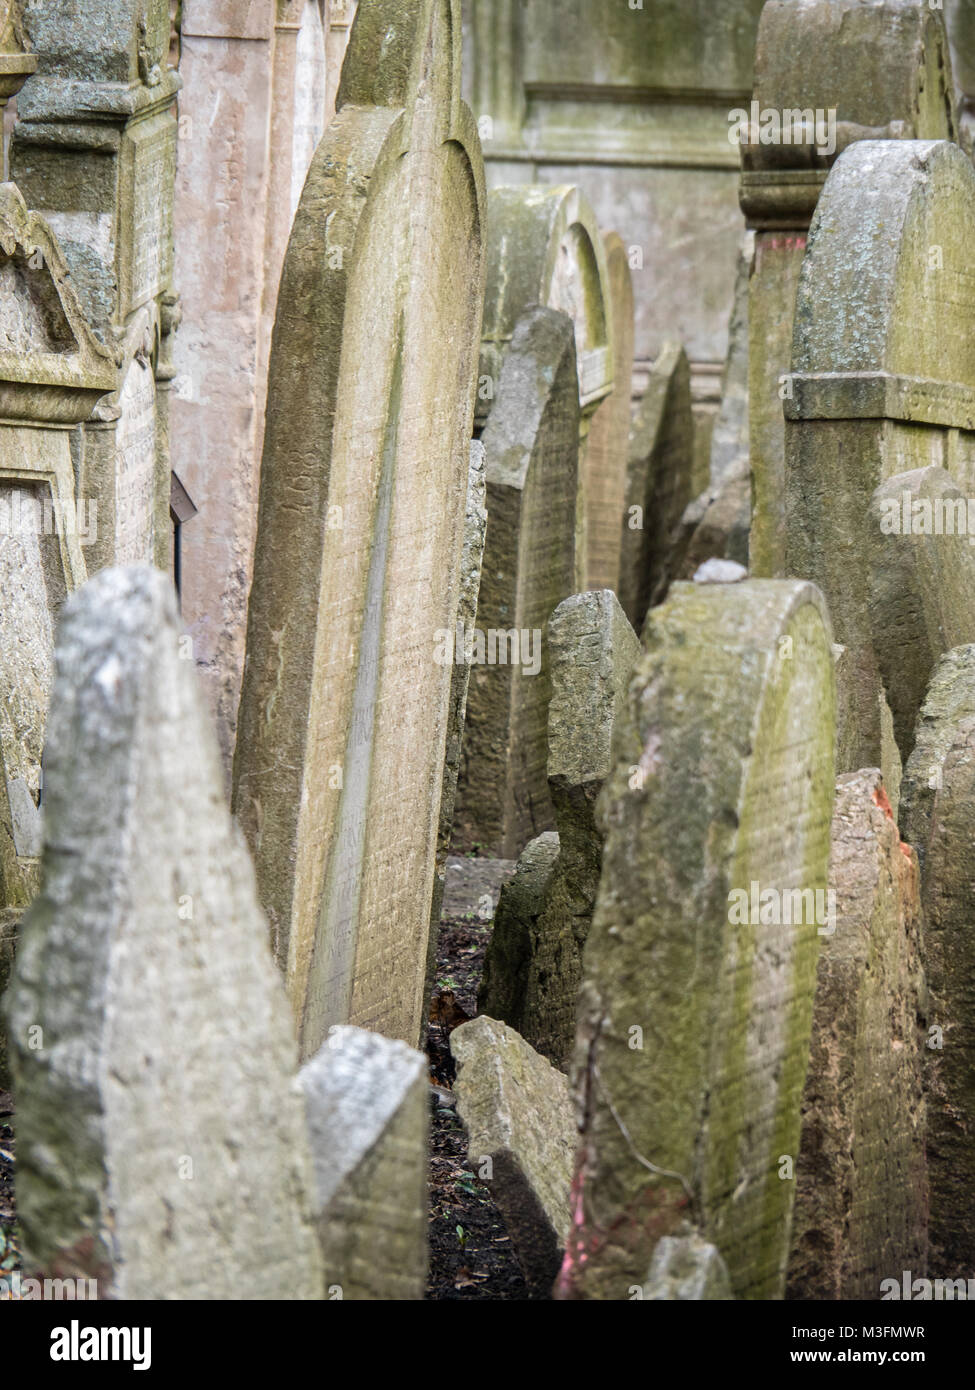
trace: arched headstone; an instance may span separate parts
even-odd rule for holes
[[[891,605],[870,603],[878,552],[870,537],[880,521],[870,508],[874,490],[894,476],[938,465],[969,495],[975,480],[975,286],[970,267],[970,240],[975,224],[975,175],[970,161],[954,142],[860,141],[842,155],[829,175],[813,221],[799,281],[786,427],[787,570],[818,584],[827,598],[837,640],[847,648],[839,673],[838,765],[841,771],[884,765],[882,682],[877,645],[890,646]],[[885,545],[915,546],[911,520],[898,534],[884,537]],[[908,681],[911,671],[885,659],[888,681]],[[894,700],[903,742],[903,701]]]
[[[474,120],[459,98],[460,7],[455,0],[361,0],[353,27],[335,116],[312,162],[285,259],[272,347],[256,550],[234,774],[234,805],[254,853],[260,889],[298,1022],[303,1057],[314,1054],[331,1024],[356,1023],[415,1044],[420,1036],[452,665],[437,661],[438,633],[453,633],[457,616],[483,285],[483,172]]]
[[[858,0],[769,0],[762,13],[757,39],[753,101],[747,113],[748,131],[742,128],[740,202],[756,238],[749,308],[749,400],[753,503],[749,569],[755,575],[776,576],[785,573],[787,513],[784,504],[785,458],[783,408],[787,388],[797,284],[812,218],[830,168],[844,148],[861,139],[955,139],[956,129],[944,19],[937,8],[907,0],[865,4]]]

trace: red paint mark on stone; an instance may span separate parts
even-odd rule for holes
[[[882,810],[887,818],[892,821],[894,820],[893,811],[885,791],[882,786],[874,788],[873,795],[874,803]]]
[[[891,805],[885,791],[882,786],[874,789],[873,796],[874,803],[882,810],[887,818],[893,823],[894,817]],[[895,823],[895,831],[898,841],[898,847],[908,860],[912,862],[912,848],[900,839],[899,831]]]

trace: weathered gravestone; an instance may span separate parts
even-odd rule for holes
[[[621,562],[618,592],[622,608],[634,629],[639,633],[651,604],[661,601],[672,578],[681,518],[693,495],[692,482],[694,425],[691,407],[689,363],[679,343],[667,343],[652,368],[650,379],[633,423],[629,453],[625,512],[622,523]]]
[[[935,671],[919,718],[915,743],[902,783],[901,828],[904,839],[916,849],[921,867],[922,903],[924,911],[923,957],[930,997],[927,1013],[928,1032],[923,1053],[927,1111],[927,1148],[930,1184],[930,1268],[933,1276],[949,1278],[969,1276],[975,1263],[975,974],[972,921],[975,892],[975,777],[975,647],[968,645],[945,654]]]
[[[908,1270],[923,1276],[927,1257],[927,1178],[925,1160],[925,1119],[921,1080],[922,1039],[917,1020],[923,1001],[920,886],[916,855],[899,838],[879,770],[869,769],[838,778],[832,830],[830,880],[835,918],[824,933],[818,968],[809,1071],[803,1098],[802,1130],[795,1170],[796,1192],[787,1297],[813,1300],[880,1299],[882,1280]]]
[[[452,1031],[450,1046],[458,1065],[456,1088],[458,1111],[468,1132],[468,1161],[486,1184],[500,1209],[531,1291],[546,1297],[557,1273],[570,1221],[569,1203],[576,1129],[568,1083],[512,1029],[490,1017],[479,1017]]]
[[[621,519],[624,515],[630,430],[634,347],[634,294],[626,247],[616,232],[603,235],[608,282],[612,302],[614,385],[612,394],[602,402],[593,418],[583,459],[583,488],[587,510],[587,544],[584,589],[618,589],[620,576]]]
[[[837,641],[847,648],[839,670],[838,765],[843,772],[883,764],[881,675],[870,603],[874,557],[871,499],[876,488],[892,476],[934,465],[943,466],[960,487],[970,489],[975,471],[975,337],[970,333],[975,297],[967,247],[975,219],[975,171],[958,146],[948,142],[861,141],[845,152],[832,169],[816,211],[798,288],[791,399],[786,402],[788,572],[819,584],[827,599]],[[889,648],[892,636],[884,631],[880,639]],[[880,611],[881,627],[892,618]],[[953,542],[932,538],[934,547]],[[897,538],[906,551],[912,540]]]
[[[552,826],[553,815],[545,771],[550,674],[546,627],[552,611],[573,590],[579,409],[573,324],[563,312],[540,307],[529,311],[516,327],[503,362],[496,401],[482,439],[486,455],[488,523],[478,601],[476,643],[470,682],[453,843],[464,850],[478,846],[485,854],[515,859],[530,837]]]
[[[340,68],[355,7],[354,0],[180,0],[179,154],[175,206],[175,271],[184,318],[175,339],[171,401],[172,450],[177,469],[201,513],[183,537],[182,610],[194,642],[228,768],[231,762],[243,664],[257,512],[269,351],[282,266],[296,207],[314,151],[334,108]]]
[[[94,339],[73,291],[64,259],[46,221],[28,210],[15,184],[0,185],[0,574],[0,907],[27,906],[36,888],[40,847],[41,752],[53,671],[54,628],[62,601],[86,578],[86,547],[97,533],[98,511],[92,499],[77,498],[72,450],[73,430],[117,379],[114,358]]]
[[[342,1300],[422,1300],[426,1289],[428,1208],[427,1171],[428,1089],[426,1057],[403,1044],[357,1028],[336,1026],[318,1054],[301,1069],[298,1080],[304,1095],[315,1177],[314,1213],[323,1255],[328,1296],[339,1290]]]
[[[532,842],[521,857],[518,876],[502,889],[485,963],[477,1005],[482,1012],[506,1021],[554,1065],[567,1070],[574,1042],[577,997],[582,973],[582,954],[596,900],[602,855],[602,836],[595,823],[595,800],[612,767],[611,746],[614,721],[621,709],[641,648],[612,591],[606,590],[573,596],[560,605],[548,623],[553,685],[548,718],[548,779],[558,827],[558,857],[547,874],[529,875],[528,868],[545,849],[546,837]],[[533,881],[541,896],[525,891]]]
[[[234,807],[254,853],[260,890],[298,1023],[302,1057],[317,1051],[331,1023],[357,1022],[412,1043],[420,1038],[452,667],[437,660],[437,632],[453,632],[457,615],[483,282],[481,164],[474,121],[459,99],[459,5],[429,0],[403,8],[387,0],[361,0],[353,27],[335,117],[315,155],[297,213],[283,272],[271,358],[258,531],[234,774]]]
[[[110,395],[83,430],[77,467],[79,495],[98,503],[98,531],[89,554],[89,572],[113,563],[143,562],[169,568],[172,544],[169,510],[168,388],[171,377],[171,336],[180,318],[173,287],[173,212],[177,133],[175,103],[180,81],[168,64],[170,18],[167,0],[95,0],[91,3],[25,5],[23,15],[26,38],[38,58],[38,69],[20,94],[10,153],[10,170],[29,206],[43,214],[58,238],[83,310],[101,340],[119,351],[120,367]]]
[[[874,492],[870,507],[869,532],[871,559],[869,613],[873,642],[902,760],[906,762],[913,746],[915,724],[933,669],[942,654],[975,638],[975,498],[971,506],[944,467],[933,465],[887,479]]]
[[[461,762],[469,685],[475,642],[474,637],[487,522],[484,448],[480,441],[471,441],[471,448],[457,624],[454,634],[445,633],[444,654],[452,669],[445,758],[441,793],[436,865],[428,947],[427,982],[423,1016],[427,1018],[436,965],[439,927],[443,905],[447,866]]]
[[[736,1298],[782,1297],[794,1185],[780,1178],[780,1156],[795,1153],[808,1055],[819,938],[816,918],[825,899],[833,786],[833,664],[828,617],[819,591],[800,582],[747,581],[730,584],[675,584],[666,603],[650,614],[640,661],[614,734],[614,769],[600,797],[599,816],[606,836],[598,900],[586,948],[574,1069],[577,1114],[582,1132],[573,1192],[573,1227],[559,1284],[562,1298],[624,1299],[645,1280],[657,1239],[678,1233],[686,1217],[721,1251]]]
[[[171,582],[159,572],[141,567],[104,570],[68,602],[62,619],[46,755],[46,832],[42,891],[25,919],[5,1007],[17,1098],[17,1200],[27,1265],[52,1276],[97,1278],[102,1298],[321,1298],[320,1256],[309,1206],[311,1171],[301,1100],[293,1084],[296,1054],[286,997],[272,959],[247,852],[225,808],[217,745],[201,703],[191,661],[184,658]]]
[[[567,186],[525,186],[492,188],[488,202],[488,263],[476,424],[483,428],[499,395],[502,365],[520,319],[536,305],[568,313],[575,330],[580,468],[578,473],[575,527],[575,590],[587,587],[589,473],[585,461],[592,416],[614,390],[614,340],[613,301],[605,250],[592,208],[578,188]]]
[[[943,18],[937,8],[905,0],[866,4],[859,0],[811,0],[799,6],[789,0],[769,0],[762,13],[756,50],[754,94],[748,132],[742,132],[740,202],[750,227],[756,230],[755,264],[750,287],[749,361],[750,445],[753,485],[753,521],[750,552],[750,572],[764,576],[786,574],[787,520],[783,402],[787,412],[794,315],[801,319],[795,297],[810,224],[828,172],[838,154],[858,139],[955,139],[955,122]],[[877,761],[870,756],[851,767]]]

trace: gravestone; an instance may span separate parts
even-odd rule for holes
[[[28,205],[43,215],[58,238],[82,307],[98,338],[119,354],[118,373],[109,397],[83,432],[77,468],[80,495],[98,501],[99,536],[89,555],[89,570],[133,560],[170,568],[172,542],[168,511],[171,472],[167,428],[171,338],[180,317],[174,290],[174,191],[177,133],[175,105],[180,79],[168,65],[170,21],[168,0],[96,0],[92,5],[30,4],[23,9],[25,35],[38,60],[38,70],[20,93],[10,151],[10,170]]]
[[[679,343],[667,343],[653,366],[649,382],[633,422],[628,461],[626,508],[622,524],[620,583],[618,590],[621,606],[634,629],[639,633],[651,604],[662,601],[673,573],[682,516],[692,497],[693,441],[689,363]]]
[[[0,185],[0,593],[0,820],[0,907],[25,907],[37,889],[40,830],[41,753],[53,671],[54,628],[63,599],[86,578],[86,549],[98,536],[97,498],[77,497],[72,452],[73,431],[116,380],[115,360],[93,336],[74,293],[60,248],[44,219],[29,212],[16,186]]]
[[[482,295],[482,170],[474,121],[459,99],[459,19],[455,2],[428,0],[403,10],[388,0],[361,0],[353,27],[336,112],[310,168],[285,259],[271,356],[259,516],[234,773],[234,806],[255,858],[260,891],[298,1025],[302,1058],[314,1055],[332,1023],[362,1024],[413,1044],[420,1038],[452,667],[437,660],[438,633],[454,631],[457,617]]]
[[[468,1134],[468,1162],[484,1181],[499,1208],[532,1292],[547,1297],[558,1270],[570,1221],[569,1201],[576,1130],[568,1083],[511,1028],[484,1015],[458,1027],[451,1034],[450,1047],[458,1066],[456,1082],[457,1108]]]
[[[769,0],[762,13],[757,40],[751,129],[741,147],[740,205],[756,234],[755,261],[750,290],[749,357],[750,448],[753,477],[753,519],[750,554],[750,572],[766,577],[786,573],[787,525],[784,407],[789,408],[789,375],[794,321],[803,319],[795,299],[811,221],[829,170],[840,153],[857,140],[955,139],[953,99],[947,83],[949,60],[943,18],[937,8],[903,0],[864,5],[860,0],[811,0],[797,7],[788,0]],[[851,767],[877,761],[869,757]]]
[[[314,1213],[323,1255],[327,1296],[351,1300],[422,1300],[426,1290],[428,1205],[427,1176],[428,1085],[426,1057],[403,1044],[356,1028],[336,1026],[317,1055],[300,1070],[298,1081],[304,1095],[315,1177]]]
[[[620,573],[621,519],[624,514],[630,428],[634,345],[634,309],[633,286],[626,248],[617,233],[611,231],[603,237],[607,271],[607,280],[612,303],[614,382],[613,392],[598,408],[592,420],[583,465],[585,472],[583,486],[587,503],[587,548],[585,589],[618,589]]]
[[[871,567],[869,605],[873,641],[902,760],[907,761],[912,748],[916,721],[933,669],[943,653],[975,638],[975,511],[943,467],[934,465],[887,479],[874,492],[870,508]]]
[[[612,591],[605,590],[570,597],[557,608],[549,623],[549,637],[552,665],[552,691],[548,720],[548,779],[558,826],[558,859],[545,879],[542,897],[526,892],[528,862],[534,862],[541,845],[533,840],[521,858],[518,877],[503,889],[486,955],[478,1003],[480,1011],[505,1020],[554,1065],[567,1070],[572,1052],[583,949],[590,925],[601,872],[602,837],[595,823],[595,800],[612,767],[611,744],[614,721],[621,709],[641,648]]]
[[[576,187],[519,186],[494,188],[489,195],[487,277],[476,424],[483,429],[499,395],[502,365],[520,319],[538,305],[565,312],[572,321],[575,335],[579,412],[579,465],[576,522],[575,589],[585,588],[589,539],[587,445],[593,415],[614,390],[614,329],[612,291],[603,242],[590,204]]]
[[[881,673],[870,609],[873,563],[871,499],[876,488],[894,476],[937,465],[946,469],[960,489],[970,494],[975,473],[975,341],[969,331],[975,300],[967,249],[969,229],[975,225],[975,173],[960,148],[950,142],[860,141],[844,152],[830,172],[813,221],[798,288],[791,399],[786,402],[788,572],[819,584],[827,600],[838,643],[846,648],[839,684],[838,766],[842,772],[883,764]],[[897,711],[899,737],[904,738],[903,715]]]
[[[309,1207],[311,1171],[301,1103],[293,1084],[296,1055],[286,997],[270,954],[248,854],[226,810],[216,742],[184,652],[171,581],[147,567],[104,570],[67,603],[59,631],[56,678],[46,750],[46,831],[42,890],[24,921],[5,1007],[17,1098],[17,1204],[27,1266],[49,1275],[97,1278],[102,1298],[321,1298],[320,1257]]]
[[[319,137],[334,112],[342,62],[355,9],[355,0],[235,0],[217,5],[210,0],[180,0],[179,156],[175,205],[175,277],[181,296],[182,326],[174,341],[170,409],[174,466],[200,509],[201,520],[183,533],[182,610],[194,641],[229,775],[240,694],[257,514],[269,353],[281,272],[295,209]]]
[[[975,1046],[971,1021],[975,1015],[975,974],[971,928],[975,867],[972,863],[975,748],[975,647],[968,645],[948,652],[937,664],[919,718],[914,748],[904,772],[901,802],[902,837],[916,849],[920,863],[924,922],[923,953],[930,998],[926,1014],[927,1035],[922,1055],[927,1103],[927,1147],[930,1184],[930,1271],[935,1276],[949,1278],[967,1275],[975,1262],[975,1142]]]
[[[835,896],[835,928],[823,938],[818,968],[810,1063],[803,1099],[803,1122],[795,1173],[796,1193],[787,1297],[814,1301],[879,1299],[882,1280],[908,1270],[923,1276],[927,1258],[927,1193],[921,1065],[922,1041],[917,1018],[923,1002],[920,885],[916,855],[899,838],[879,770],[869,769],[838,778],[832,830],[830,884]]]
[[[699,1234],[721,1251],[735,1298],[782,1297],[794,1185],[780,1178],[781,1156],[795,1154],[808,1056],[818,947],[817,906],[825,899],[833,786],[833,659],[826,607],[814,587],[795,582],[745,580],[734,583],[677,583],[648,620],[641,659],[613,734],[614,769],[601,794],[599,817],[605,838],[599,894],[586,948],[573,1074],[581,1136],[573,1193],[573,1227],[557,1292],[563,1298],[626,1299],[645,1279],[658,1238],[677,1234],[688,1215],[699,1221]]]
[[[457,626],[451,639],[448,633],[444,655],[451,657],[452,669],[446,747],[440,805],[436,868],[429,934],[426,1001],[423,1010],[423,1018],[429,1014],[429,998],[435,972],[439,931],[462,753],[470,675],[475,643],[474,637],[487,522],[484,448],[480,441],[472,441],[471,446]]]
[[[573,324],[566,314],[542,307],[531,310],[518,322],[504,358],[496,401],[482,437],[486,460],[488,522],[477,611],[479,646],[471,672],[461,774],[455,819],[454,846],[500,858],[515,859],[530,838],[554,824],[546,776],[546,729],[550,684],[546,627],[553,609],[572,592],[574,580],[579,411]]]

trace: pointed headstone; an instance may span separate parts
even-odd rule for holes
[[[648,621],[642,656],[614,732],[614,769],[602,793],[599,813],[606,836],[596,910],[586,946],[573,1074],[581,1138],[573,1192],[573,1227],[558,1288],[562,1298],[626,1299],[645,1279],[657,1239],[678,1233],[688,1215],[722,1254],[735,1298],[782,1297],[794,1185],[780,1178],[779,1157],[796,1151],[808,1055],[819,936],[805,908],[825,896],[833,789],[833,659],[826,607],[814,587],[794,582],[747,581],[677,585]]]
[[[335,116],[312,162],[285,259],[272,347],[259,517],[234,774],[234,806],[255,857],[259,886],[298,1023],[302,1057],[314,1055],[332,1024],[354,1022],[414,1044],[420,1038],[452,667],[437,659],[440,632],[454,632],[457,617],[483,284],[483,174],[474,120],[459,98],[460,31],[457,0],[425,0],[405,8],[391,0],[361,0],[353,27]]]
[[[201,703],[192,664],[181,650],[175,599],[169,578],[146,567],[104,570],[68,602],[61,622],[46,759],[43,889],[25,919],[5,1006],[17,1098],[17,1202],[27,1264],[33,1271],[98,1279],[100,1296],[126,1299],[259,1297],[312,1299],[322,1297],[320,1256],[310,1213],[311,1170],[301,1102],[293,1083],[296,1053],[286,997],[270,952],[248,854],[225,806],[216,741]]]
[[[424,1298],[428,1259],[427,1133],[429,1108],[426,1057],[405,1045],[357,1028],[336,1025],[319,1053],[301,1069],[298,1079],[304,1097],[315,1177],[314,1214],[323,1256],[328,1299],[399,1301]]]
[[[470,681],[462,767],[455,820],[455,845],[501,858],[515,859],[530,838],[554,824],[546,773],[546,727],[550,688],[547,622],[556,606],[572,592],[574,579],[575,521],[579,413],[573,321],[559,311],[537,307],[519,321],[505,355],[497,395],[483,438],[486,456],[488,524],[477,613],[476,647]]]

